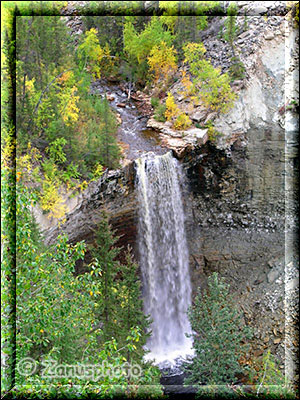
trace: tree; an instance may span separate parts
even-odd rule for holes
[[[205,48],[202,43],[188,43],[183,47],[185,58],[184,62],[190,66],[190,71],[192,78],[192,84],[191,88],[192,92],[197,93],[196,95],[204,104],[208,108],[213,111],[227,112],[233,105],[237,95],[232,90],[230,86],[230,79],[227,73],[221,74],[220,69],[213,67],[210,61],[204,59]]]
[[[132,19],[134,17],[126,17],[123,31],[124,51],[127,56],[129,63],[137,68],[137,76],[144,81],[147,77],[148,69],[147,59],[150,55],[152,48],[164,41],[167,47],[171,47],[173,39],[172,33],[164,28],[163,24],[159,17],[153,16],[150,21],[140,33],[138,33],[133,24]]]
[[[190,41],[197,42],[199,39],[199,32],[207,27],[208,21],[208,16],[213,10],[217,10],[221,2],[215,1],[159,1],[159,7],[163,14],[161,20],[174,35],[175,40],[174,41],[176,49],[181,59],[182,56],[182,48],[185,43]]]
[[[237,36],[237,32],[238,28],[236,21],[237,5],[233,3],[231,3],[228,8],[227,12],[228,16],[225,22],[226,29],[224,34],[224,38],[229,44],[231,48],[232,55],[231,60],[231,65],[229,71],[232,80],[239,79],[243,79],[244,75],[245,68],[239,57],[235,52],[234,42]]]
[[[108,221],[108,215],[102,212],[102,218],[97,230],[96,246],[92,251],[95,260],[100,269],[97,278],[99,281],[100,288],[99,293],[95,293],[94,295],[96,299],[96,306],[94,309],[95,316],[102,328],[101,336],[101,341],[104,342],[110,340],[114,335],[115,330],[117,313],[116,309],[117,305],[117,290],[114,281],[119,270],[119,263],[115,260],[121,250],[113,246],[117,243],[118,238],[114,236]]]
[[[169,92],[166,100],[166,104],[165,116],[168,121],[172,121],[174,129],[179,130],[184,130],[191,126],[192,122],[188,116],[182,111],[180,109],[176,103],[175,102],[174,96]]]
[[[239,363],[239,359],[245,350],[243,343],[251,336],[249,328],[245,326],[230,294],[229,287],[224,280],[215,273],[208,278],[208,289],[202,292],[199,288],[193,305],[188,312],[192,330],[193,346],[195,350],[195,356],[190,364],[187,365],[187,370],[191,373],[184,383],[191,384],[213,384],[218,385],[235,382],[237,373],[243,372],[243,368]]]
[[[168,82],[172,76],[173,76],[177,69],[176,56],[176,51],[172,45],[172,47],[168,47],[165,42],[161,42],[161,43],[153,47],[147,60],[150,70],[154,72],[154,79],[156,83],[160,79],[164,80]]]
[[[120,304],[118,321],[120,329],[118,336],[120,344],[125,344],[128,337],[128,334],[133,328],[138,327],[140,334],[131,352],[127,350],[126,358],[128,362],[137,361],[142,363],[142,358],[145,352],[144,347],[150,334],[149,330],[150,322],[149,316],[146,316],[143,311],[143,301],[141,295],[141,283],[138,274],[138,265],[133,260],[130,247],[128,247],[125,259],[125,263],[121,265],[120,270],[121,277],[120,279],[118,291],[120,300],[119,304]]]
[[[98,110],[101,117],[100,124],[100,142],[98,150],[98,158],[101,164],[109,168],[114,168],[118,166],[118,162],[120,157],[120,149],[117,143],[116,136],[117,124],[116,119],[109,107],[109,103],[106,97],[100,102],[96,102],[95,105],[96,111]]]
[[[67,236],[59,236],[54,244],[46,248],[43,244],[41,235],[30,211],[29,207],[36,199],[24,185],[20,179],[17,185],[17,210],[16,214],[17,222],[16,240],[17,252],[17,285],[16,290],[17,318],[16,322],[17,330],[17,359],[19,360],[25,357],[31,357],[40,362],[42,357],[50,356],[54,359],[64,362],[74,362],[80,360],[88,345],[95,340],[88,334],[94,318],[90,311],[93,304],[93,300],[89,292],[89,273],[82,277],[74,277],[75,262],[79,259],[84,257],[85,247],[82,242],[72,245],[68,244]],[[26,377],[18,376],[20,384]],[[73,351],[76,346],[76,353]]]
[[[100,45],[99,40],[97,36],[98,31],[94,28],[92,28],[85,32],[85,36],[82,42],[78,48],[78,55],[81,62],[81,68],[87,68],[94,76],[96,78],[100,79],[101,75],[110,71],[113,66],[113,59],[110,53],[110,49],[107,43],[103,48]]]
[[[143,308],[143,301],[141,295],[140,280],[137,272],[138,266],[134,262],[129,247],[125,257],[125,263],[121,264],[116,259],[119,255],[121,250],[115,246],[118,239],[114,234],[108,222],[108,217],[106,213],[102,213],[102,219],[97,230],[96,246],[93,250],[94,261],[95,265],[99,266],[99,275],[95,269],[95,273],[99,282],[99,294],[95,293],[96,301],[94,311],[97,320],[101,327],[101,334],[98,339],[101,344],[114,338],[123,350],[121,352],[128,362],[137,361],[142,362],[142,358],[144,354],[144,346],[149,335],[148,329],[150,324],[149,317],[144,315]],[[132,347],[128,348],[127,343],[130,338],[132,329],[136,333],[134,337],[134,343]]]

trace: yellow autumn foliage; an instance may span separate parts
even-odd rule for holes
[[[190,75],[187,75],[186,71],[182,70],[181,72],[182,78],[181,77],[181,82],[184,88],[184,90],[179,93],[185,97],[191,96],[191,95],[193,92],[193,84],[189,76]]]
[[[104,48],[101,47],[97,36],[98,30],[92,27],[90,30],[86,32],[83,42],[78,46],[79,52],[79,57],[87,63],[86,67],[96,78],[100,79],[102,71],[106,72],[112,68],[113,64],[113,60],[110,51],[109,45],[107,43]]]
[[[79,96],[74,95],[77,91],[77,87],[73,86],[72,88],[66,88],[60,95],[61,102],[60,102],[59,106],[59,110],[61,114],[63,120],[67,126],[71,126],[72,124],[78,120],[79,114],[79,109],[77,106],[77,104],[79,100]]]
[[[167,120],[168,121],[169,121],[173,118],[175,118],[180,114],[180,110],[178,106],[177,106],[175,102],[174,97],[170,92],[168,92],[166,102],[166,107],[165,116]]]
[[[167,80],[175,73],[177,69],[176,56],[176,51],[173,46],[169,47],[163,40],[159,45],[155,45],[151,50],[150,55],[147,59],[150,70],[154,72],[154,78],[156,82],[161,78]]]
[[[173,125],[176,130],[184,130],[190,127],[192,123],[191,118],[190,120],[189,116],[182,112],[175,120]]]
[[[66,207],[63,203],[63,199],[59,192],[55,182],[46,177],[46,178],[43,184],[43,188],[42,193],[40,196],[40,203],[41,207],[44,211],[49,212],[49,217],[53,217],[59,219],[63,217],[67,211]]]
[[[169,91],[168,94],[166,101],[166,107],[165,116],[168,121],[172,121],[173,123],[173,128],[177,130],[184,130],[191,126],[192,122],[188,116],[182,111],[180,109],[176,103],[174,97]]]

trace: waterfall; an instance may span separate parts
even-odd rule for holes
[[[184,214],[180,186],[180,166],[170,152],[162,156],[156,156],[150,153],[136,161],[137,169],[137,176],[136,180],[139,204],[138,240],[143,286],[144,306],[146,314],[150,314],[153,321],[151,325],[152,334],[147,345],[150,351],[147,358],[154,359],[158,363],[166,360],[172,361],[191,352],[191,339],[186,337],[185,333],[190,333],[190,326],[186,312],[188,307],[191,303],[191,285],[189,271],[189,257],[184,226]]]

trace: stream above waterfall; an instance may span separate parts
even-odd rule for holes
[[[143,116],[137,109],[135,103],[132,99],[128,99],[128,95],[117,85],[102,81],[96,81],[92,84],[91,91],[94,94],[103,97],[107,95],[111,106],[120,116],[122,121],[118,129],[117,138],[123,150],[124,157],[128,160],[134,160],[140,157],[144,152],[152,152],[159,155],[165,154],[168,150],[160,146],[160,141],[157,132],[146,128],[147,117]]]

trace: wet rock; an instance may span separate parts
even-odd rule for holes
[[[179,159],[183,158],[187,151],[190,147],[187,143],[187,142],[182,139],[178,138],[173,138],[165,135],[162,137],[161,146],[165,147],[173,151],[174,155]]]

